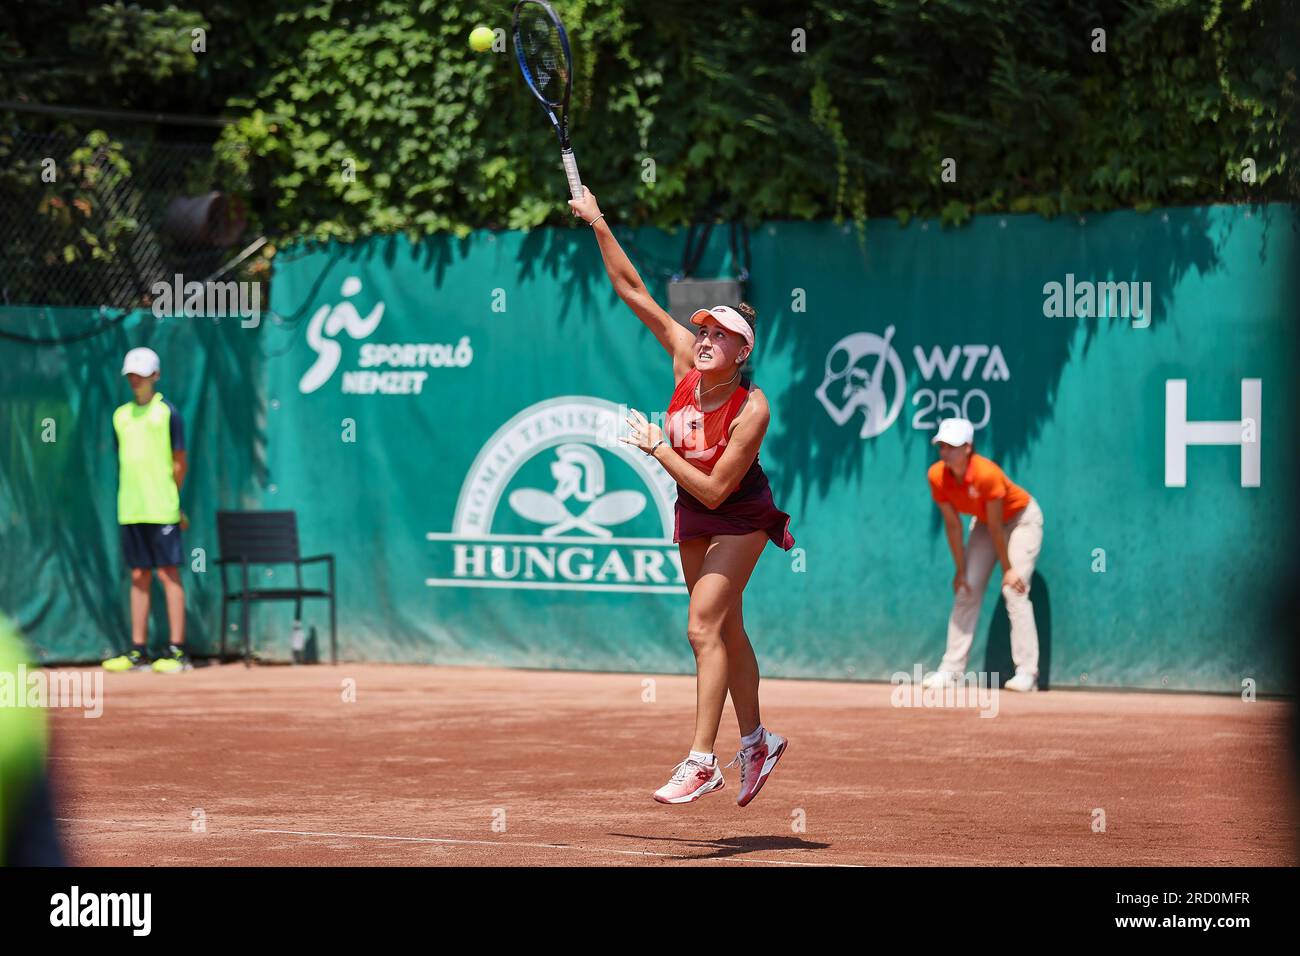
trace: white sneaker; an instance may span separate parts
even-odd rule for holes
[[[940,687],[940,688],[955,685],[957,676],[954,672],[943,670],[937,670],[924,677],[922,684],[922,688]]]
[[[1018,692],[1034,692],[1038,690],[1037,678],[1026,672],[1017,674],[1006,682],[1003,689]]]
[[[689,758],[676,766],[670,781],[653,794],[653,800],[666,804],[682,804],[692,802],[707,794],[723,788],[725,782],[716,758],[711,765],[705,765]]]
[[[751,747],[741,749],[727,766],[739,765],[741,769],[741,788],[736,801],[738,806],[745,807],[758,793],[787,747],[788,740],[765,729],[763,736],[759,743]]]

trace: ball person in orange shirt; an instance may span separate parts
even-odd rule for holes
[[[943,516],[946,534],[956,566],[953,587],[955,597],[949,621],[946,652],[938,670],[925,678],[925,687],[950,685],[964,673],[986,588],[995,562],[1001,566],[1001,589],[1010,619],[1012,655],[1017,672],[1004,686],[1009,691],[1037,691],[1039,641],[1029,591],[1034,568],[1042,544],[1043,515],[1036,501],[1028,492],[1013,483],[996,463],[974,452],[974,425],[964,418],[943,419],[932,443],[938,447],[940,459],[927,470],[931,494]],[[964,543],[961,513],[973,516],[969,540]]]

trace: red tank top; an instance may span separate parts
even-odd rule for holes
[[[666,420],[666,438],[672,447],[687,460],[706,474],[710,474],[727,444],[729,428],[750,390],[742,386],[735,389],[728,402],[713,411],[703,412],[695,397],[695,389],[702,375],[698,369],[692,369],[677,386],[671,399]]]

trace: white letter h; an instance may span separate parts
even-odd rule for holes
[[[1165,486],[1170,487],[1186,487],[1186,452],[1188,445],[1240,445],[1240,487],[1260,487],[1261,473],[1260,433],[1262,412],[1261,379],[1241,379],[1241,419],[1233,421],[1187,421],[1187,381],[1166,379],[1165,456]],[[1253,441],[1243,440],[1243,426],[1248,419],[1253,421]]]

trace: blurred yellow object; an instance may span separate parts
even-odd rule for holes
[[[42,706],[27,706],[26,669],[31,662],[30,654],[9,621],[0,614],[0,864],[6,859],[6,838],[29,790],[43,773],[47,742],[46,714]]]

